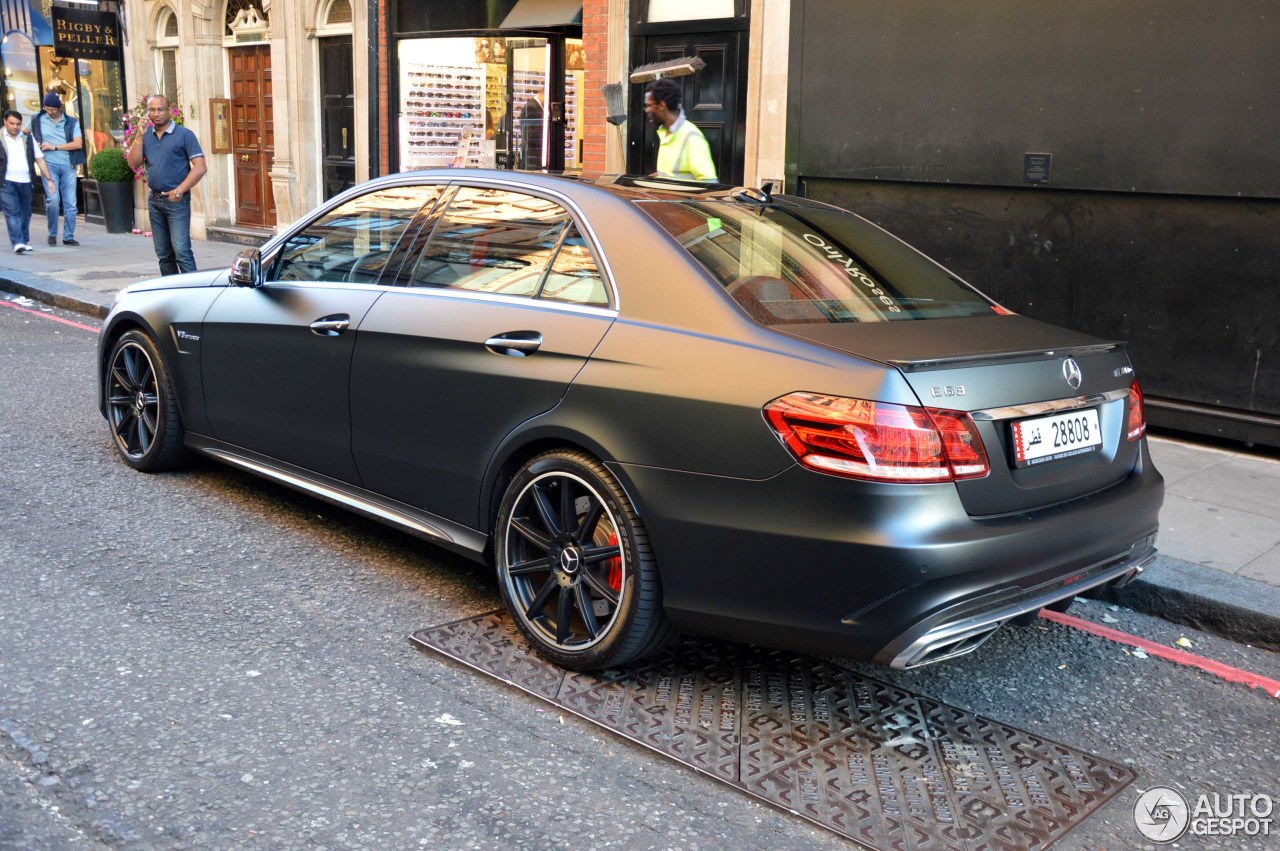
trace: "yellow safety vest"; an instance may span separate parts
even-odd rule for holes
[[[679,179],[706,182],[718,182],[718,177],[707,140],[699,128],[682,114],[669,131],[666,127],[658,127],[659,147],[657,161],[657,171],[660,176]]]

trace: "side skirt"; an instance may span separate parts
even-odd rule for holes
[[[216,460],[264,477],[330,503],[392,526],[482,563],[488,538],[483,533],[350,484],[336,480],[224,442],[187,432],[185,444],[191,449]]]

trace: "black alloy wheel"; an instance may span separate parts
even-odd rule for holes
[[[586,671],[615,666],[652,654],[667,642],[671,633],[662,610],[658,577],[643,524],[617,481],[599,461],[581,452],[557,451],[539,456],[524,466],[508,486],[499,512],[495,556],[503,598],[521,631],[543,657],[563,667]]]
[[[104,380],[108,419],[117,451],[126,463],[138,470],[152,472],[177,468],[183,457],[183,430],[169,376],[159,352],[151,338],[140,331],[132,330],[122,335],[111,351]]]

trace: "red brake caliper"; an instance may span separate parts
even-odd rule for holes
[[[620,555],[612,558],[606,562],[609,571],[608,576],[608,584],[615,592],[620,592],[622,581],[622,560]],[[608,545],[612,547],[618,545],[618,537],[616,532],[610,534],[608,541]]]

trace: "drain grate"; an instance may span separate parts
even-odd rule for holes
[[[493,613],[415,632],[412,641],[519,688],[764,801],[875,849],[1037,849],[1049,847],[1137,777],[1126,767],[856,673],[831,662],[775,650],[689,639],[642,665],[592,675],[567,672],[534,656],[506,613]]]

